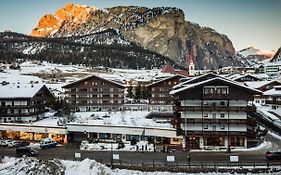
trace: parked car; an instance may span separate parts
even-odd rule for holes
[[[0,144],[2,144],[0,145],[4,147],[8,146],[9,143],[13,141],[7,140],[2,140]]]
[[[16,156],[19,157],[23,156],[24,155],[32,157],[30,156],[36,156],[38,154],[38,150],[37,152],[34,148],[30,147],[20,147],[16,149]]]
[[[269,160],[281,160],[281,151],[267,151],[265,156],[267,156],[265,157]]]
[[[9,142],[7,146],[10,148],[15,147],[19,147],[20,143],[19,141],[13,141]]]
[[[44,148],[42,149],[47,148],[56,147],[57,143],[57,142],[50,138],[44,138],[46,139],[42,139],[40,142],[40,148]]]

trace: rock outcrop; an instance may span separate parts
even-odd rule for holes
[[[41,18],[37,26],[32,32],[32,36],[49,37],[53,37],[78,36],[88,34],[109,28],[113,28],[119,31],[126,39],[152,51],[154,51],[172,59],[183,67],[187,67],[189,62],[188,57],[190,49],[194,49],[195,63],[198,69],[209,69],[232,65],[240,65],[241,63],[234,58],[235,54],[235,50],[231,42],[227,36],[218,33],[211,28],[201,27],[197,24],[185,21],[185,16],[182,10],[176,8],[166,7],[152,8],[129,6],[119,6],[100,10],[95,7],[89,7],[71,4],[69,4],[64,8],[60,9],[53,15],[47,15]]]

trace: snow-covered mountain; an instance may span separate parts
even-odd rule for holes
[[[252,46],[250,47],[248,47],[244,49],[238,51],[238,55],[239,54],[246,58],[250,56],[261,56],[265,58],[265,59],[268,58],[272,58],[275,53],[275,51],[261,51],[261,50],[256,48]]]

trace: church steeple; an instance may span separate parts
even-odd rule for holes
[[[194,60],[193,49],[191,48],[189,52],[189,64],[188,69],[189,67],[188,71],[189,69],[189,76],[195,76],[195,67]]]

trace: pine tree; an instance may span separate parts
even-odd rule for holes
[[[137,99],[140,99],[141,97],[141,87],[139,83],[135,88],[135,97],[133,98]]]
[[[134,96],[133,92],[133,88],[131,84],[127,89],[127,94],[128,92],[127,97],[129,98],[133,98]]]
[[[148,92],[147,88],[143,85],[142,87],[141,85],[141,98],[143,99],[147,99],[148,97]]]

